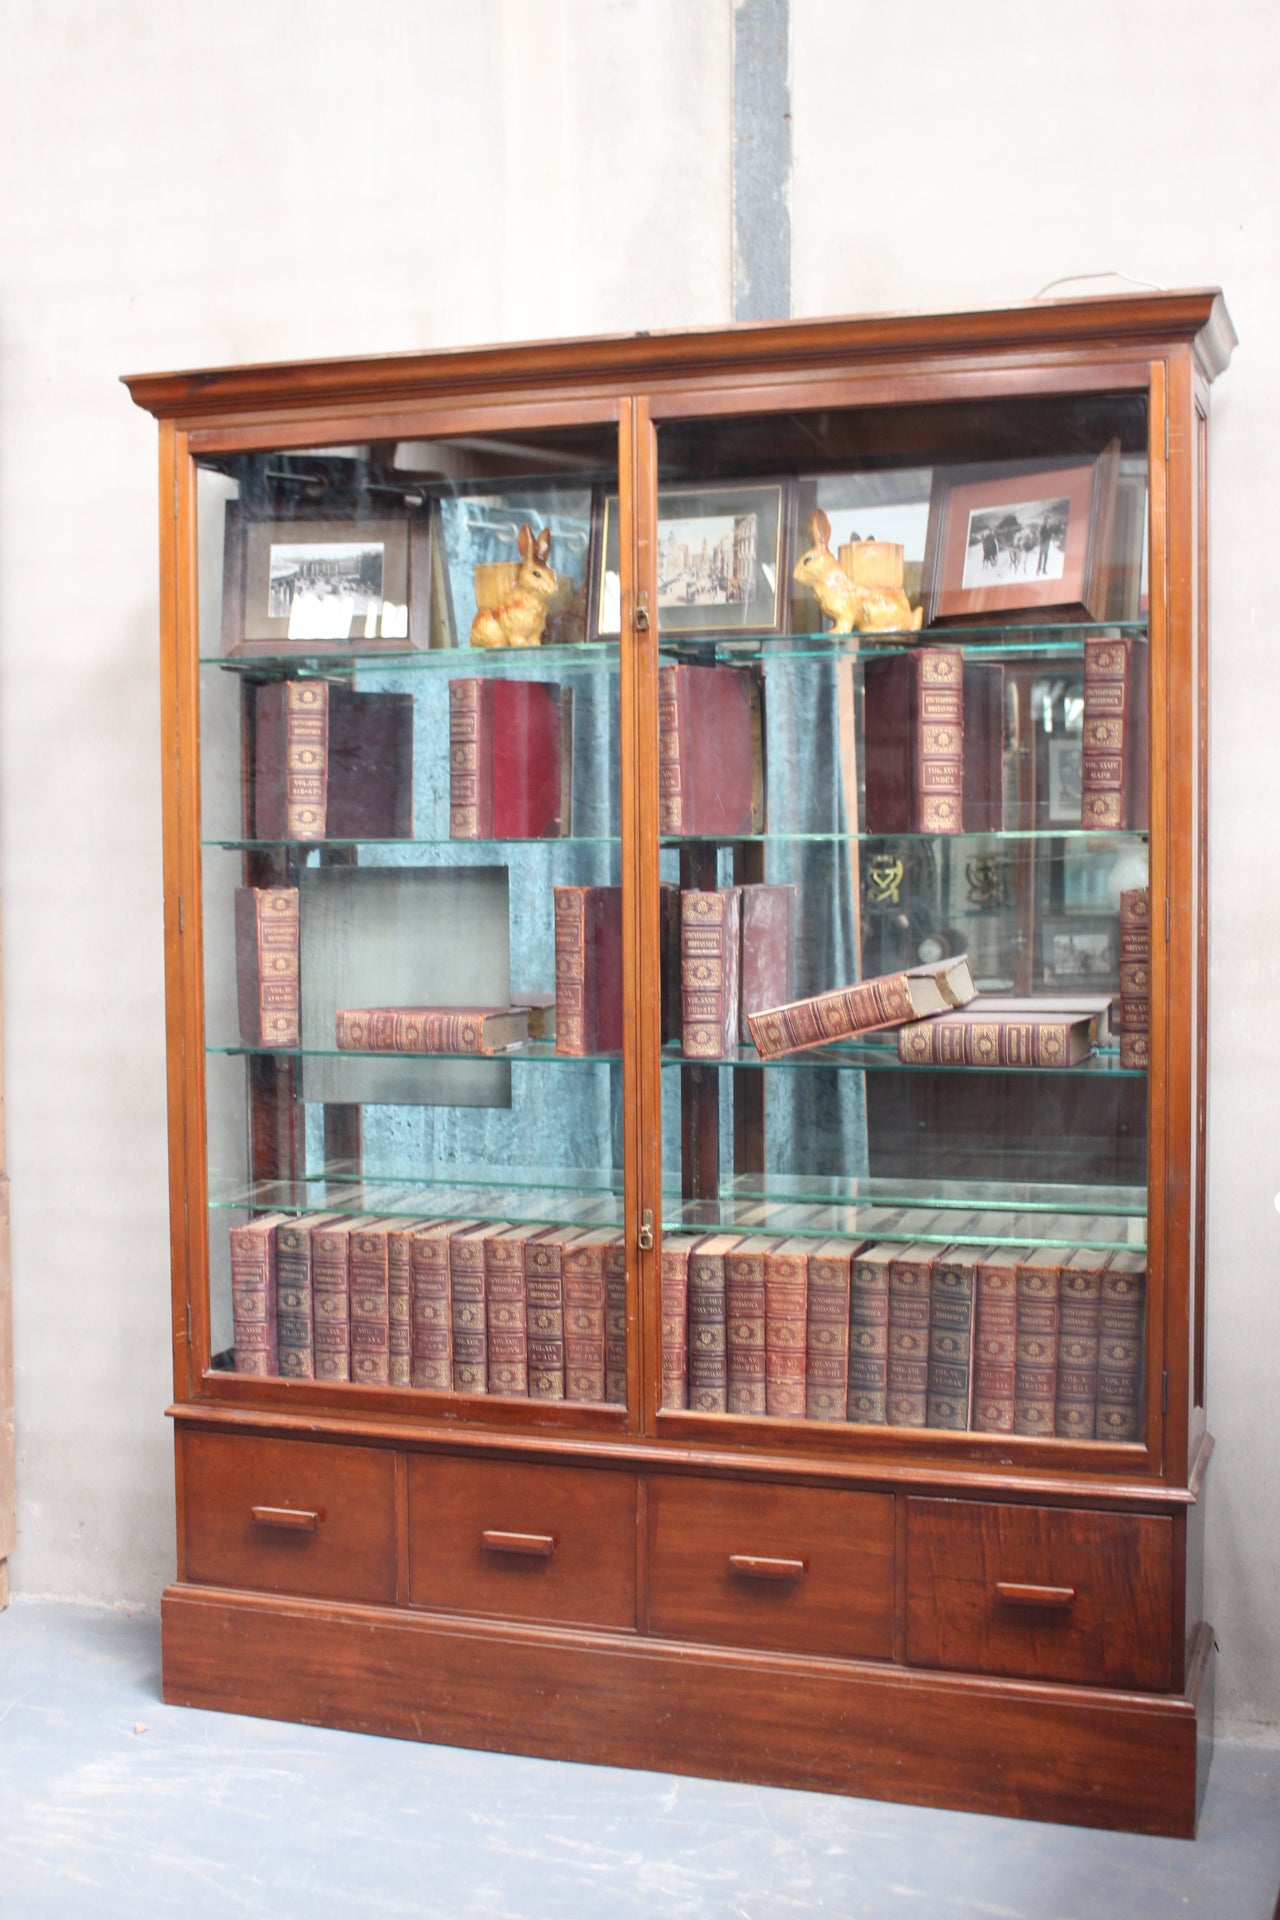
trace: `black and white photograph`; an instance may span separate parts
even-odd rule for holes
[[[660,607],[705,607],[738,608],[748,605],[754,594],[757,563],[758,515],[754,512],[733,516],[721,516],[660,522],[658,548],[658,602]]]
[[[709,489],[661,489],[658,496],[657,558],[657,600],[660,626],[668,636],[746,636],[777,633],[783,612],[784,553],[789,536],[790,491],[778,482]],[[598,639],[613,638],[620,629],[621,589],[617,495],[601,498],[593,540],[592,635]]]
[[[322,639],[347,637],[362,623],[377,622],[382,612],[385,550],[382,542],[343,542],[271,544],[269,561],[268,610],[271,620],[287,620],[289,637],[295,639]]]
[[[1045,920],[1042,935],[1043,972],[1046,984],[1103,989],[1118,984],[1118,922],[1112,917],[1100,916],[1067,916]]]
[[[961,587],[971,589],[1017,581],[1062,579],[1064,572],[1070,501],[1065,495],[970,511]]]
[[[226,654],[336,653],[353,648],[394,651],[428,645],[430,629],[429,596],[432,517],[425,513],[258,519],[245,513],[238,501],[229,500],[225,517],[222,646]]]

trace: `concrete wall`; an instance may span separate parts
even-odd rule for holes
[[[115,382],[120,371],[721,321],[730,315],[731,0],[365,0],[227,0],[213,13],[143,1],[0,3],[0,809],[19,1454],[18,1590],[152,1603],[172,1567],[168,1430],[160,1414],[169,1392],[155,581],[154,429]],[[1165,285],[1223,283],[1244,344],[1215,398],[1215,596],[1210,1390],[1219,1447],[1211,1482],[1211,1599],[1223,1652],[1219,1695],[1229,1716],[1280,1723],[1280,1669],[1265,1656],[1277,1630],[1280,1404],[1269,1380],[1280,1337],[1272,1104],[1277,1030],[1255,1014],[1268,985],[1259,956],[1280,950],[1267,853],[1253,821],[1280,817],[1258,700],[1272,640],[1255,565],[1277,516],[1266,446],[1280,439],[1280,388],[1264,356],[1278,285],[1272,182],[1280,175],[1275,82],[1280,33],[1260,4],[1221,0],[1211,22],[1187,0],[1073,0],[1038,37],[1015,0],[992,0],[978,13],[937,0],[847,7],[792,0],[794,300],[800,314],[1023,300],[1058,275],[1116,270]]]

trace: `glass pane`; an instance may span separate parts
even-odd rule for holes
[[[592,529],[618,480],[615,426],[214,458],[199,469],[203,908],[212,1362],[214,1368],[457,1396],[625,1404],[627,1389],[621,1059],[618,639],[587,632]],[[583,968],[599,969],[601,992],[584,1003]]]
[[[662,1051],[664,1406],[713,1413],[1092,1440],[1140,1438],[1147,1178],[1147,645],[1145,396],[1123,395],[670,422],[659,429],[658,564],[661,867],[682,988]]]

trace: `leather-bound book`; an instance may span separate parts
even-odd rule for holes
[[[681,663],[659,668],[659,832],[665,835],[727,839],[753,835],[764,831],[763,680],[755,668]]]
[[[605,1314],[605,1399],[608,1404],[625,1405],[627,1400],[627,1284],[625,1236],[619,1231],[604,1246]]]
[[[708,1234],[690,1252],[688,1262],[688,1288],[689,1408],[695,1412],[722,1413],[728,1412],[728,1368],[726,1314],[726,1255],[739,1244],[740,1236],[733,1234]]]
[[[765,1253],[766,1413],[772,1418],[804,1419],[806,1406],[808,1283],[808,1258],[813,1242],[800,1237],[781,1240]]]
[[[1089,1012],[1022,1016],[1006,1013],[987,1014],[979,997],[961,1012],[942,1015],[900,1027],[897,1034],[898,1058],[903,1064],[985,1068],[1047,1068],[1073,1066],[1089,1056],[1096,1023]]]
[[[605,1248],[615,1237],[612,1229],[593,1229],[567,1236],[562,1244],[565,1346],[565,1400],[596,1403],[605,1401]]]
[[[962,672],[963,714],[962,819],[965,833],[1000,832],[1003,824],[1004,774],[1004,669],[1003,664],[965,660]]]
[[[449,1279],[452,1343],[452,1383],[454,1392],[476,1395],[489,1392],[487,1323],[485,1303],[485,1241],[506,1229],[506,1222],[484,1222],[453,1231],[449,1239]]]
[[[391,1225],[388,1236],[388,1384],[393,1387],[411,1387],[412,1383],[413,1318],[412,1313],[412,1244],[414,1233],[429,1222],[419,1220],[395,1222]]]
[[[1149,1065],[1150,919],[1150,893],[1148,887],[1124,890],[1120,897],[1120,1063],[1123,1068],[1146,1069]]]
[[[282,1220],[275,1235],[278,1373],[284,1378],[309,1379],[314,1378],[314,1351],[311,1229],[335,1217],[327,1214],[299,1216]]]
[[[925,1244],[900,1247],[890,1263],[886,1424],[898,1427],[925,1427],[927,1420],[932,1276],[937,1249]]]
[[[1015,1399],[1017,1348],[1017,1276],[1019,1263],[1028,1256],[1026,1248],[994,1248],[979,1259],[976,1277],[974,1383],[972,1430],[980,1432],[1013,1433],[1015,1429]]]
[[[554,920],[556,984],[556,1053],[583,1055],[620,1050],[622,1037],[621,888],[613,887],[555,887],[554,892]]]
[[[682,1050],[688,1058],[719,1059],[737,1054],[739,1022],[739,978],[741,895],[739,888],[731,887],[712,891],[684,890],[681,899]]]
[[[521,1226],[491,1235],[484,1241],[484,1273],[488,1368],[488,1391],[492,1394],[528,1398],[528,1339],[524,1260],[531,1229]]]
[[[769,1250],[782,1244],[782,1239],[747,1236],[725,1255],[725,1288],[727,1371],[727,1411],[731,1414],[761,1417],[767,1413],[766,1365],[765,1257]]]
[[[335,682],[329,689],[328,717],[326,837],[332,840],[365,840],[411,838],[413,832],[413,696],[390,692],[357,692]]]
[[[270,841],[315,841],[325,839],[328,795],[329,683],[321,680],[283,680],[253,687],[253,774],[249,830],[251,838]]]
[[[1099,1355],[1101,1284],[1108,1255],[1079,1248],[1062,1260],[1060,1287],[1058,1350],[1054,1434],[1063,1439],[1092,1440],[1095,1436]]]
[[[414,1231],[411,1240],[412,1384],[413,1388],[448,1393],[453,1391],[453,1348],[449,1258],[450,1238],[456,1231],[477,1223],[457,1220],[436,1220]]]
[[[335,1018],[336,1044],[339,1051],[415,1054],[452,1054],[486,1056],[507,1051],[528,1041],[529,1015],[524,1007],[441,1007],[337,1008]]]
[[[661,1039],[664,1044],[681,1041],[683,1014],[681,979],[681,948],[682,944],[681,889],[674,884],[660,883],[660,997]]]
[[[299,892],[296,887],[235,889],[236,972],[239,1030],[241,1042],[248,1047],[285,1048],[299,1047]]]
[[[747,1016],[751,1037],[761,1058],[773,1058],[838,1040],[956,1010],[972,1000],[976,991],[966,955],[958,955]]]
[[[571,835],[572,691],[550,681],[471,677],[449,682],[450,744],[450,834],[452,838],[513,840],[558,837]]]
[[[740,889],[739,1023],[737,1037],[743,1044],[751,1040],[747,1016],[790,1003],[795,996],[797,889],[792,885],[760,884],[743,885]]]
[[[661,1244],[661,1350],[662,1408],[675,1410],[688,1407],[688,1265],[689,1255],[702,1236],[678,1233],[663,1234]]]
[[[1099,1350],[1096,1434],[1097,1440],[1134,1441],[1141,1437],[1141,1396],[1145,1339],[1146,1259],[1144,1254],[1123,1252],[1113,1254],[1102,1276],[1099,1312]]]
[[[1084,705],[1081,742],[1081,823],[1087,830],[1146,829],[1148,825],[1148,738],[1147,725],[1149,649],[1145,640],[1113,636],[1087,639],[1084,644]]]
[[[524,1259],[529,1398],[540,1400],[564,1401],[565,1394],[564,1306],[562,1268],[564,1230],[550,1227],[530,1236],[525,1246]]]
[[[834,1239],[817,1243],[811,1250],[808,1263],[806,1418],[821,1421],[843,1421],[847,1418],[850,1320],[851,1262],[855,1248],[851,1243]]]
[[[389,1385],[390,1325],[389,1247],[390,1223],[382,1219],[352,1227],[349,1243],[350,1328],[351,1340],[350,1372],[353,1383],[369,1385]]]
[[[851,1262],[850,1316],[847,1417],[850,1423],[884,1425],[887,1418],[889,1301],[889,1270],[898,1248],[886,1243],[867,1246],[858,1251]]]
[[[963,829],[964,716],[963,659],[960,649],[930,646],[867,660],[864,668],[865,778],[865,820],[867,833],[960,833]]]
[[[312,1284],[315,1379],[325,1381],[350,1381],[350,1237],[356,1219],[330,1219],[312,1227]]]
[[[278,1372],[276,1257],[276,1231],[289,1217],[275,1212],[229,1229],[235,1372],[272,1377]]]
[[[1017,1266],[1015,1394],[1014,1433],[1025,1436],[1050,1437],[1054,1434],[1055,1418],[1061,1268],[1064,1256],[1061,1250],[1037,1249],[1025,1257]]]
[[[931,1295],[928,1367],[927,1427],[944,1431],[968,1431],[972,1419],[977,1271],[984,1252],[970,1247],[950,1246],[937,1255],[934,1262]]]

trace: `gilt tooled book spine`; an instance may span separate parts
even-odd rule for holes
[[[262,840],[315,841],[325,839],[328,789],[329,687],[327,681],[282,681],[254,688],[254,741],[251,837]]]
[[[753,669],[719,665],[674,664],[659,668],[659,830],[662,834],[726,838],[747,836],[763,830],[764,814],[761,681]]]
[[[809,1420],[843,1421],[847,1418],[850,1323],[851,1260],[854,1250],[848,1242],[828,1241],[816,1244],[808,1261],[806,1416]]]
[[[727,1411],[731,1414],[761,1417],[767,1413],[766,1369],[765,1253],[781,1243],[778,1239],[748,1237],[725,1255],[725,1290],[727,1373]]]
[[[1103,1273],[1100,1290],[1098,1387],[1095,1436],[1098,1440],[1133,1441],[1141,1437],[1141,1395],[1145,1341],[1146,1276],[1144,1255],[1120,1253],[1113,1255]]]
[[[621,1043],[622,1019],[621,919],[621,888],[612,887],[555,887],[554,894],[556,1017],[555,1051],[560,1054],[581,1055],[619,1050]]]
[[[493,837],[492,720],[492,680],[476,677],[449,681],[450,837],[456,839],[487,839]]]
[[[605,1398],[605,1312],[604,1242],[611,1237],[607,1232],[593,1230],[568,1237],[562,1244],[565,1344],[565,1400],[572,1402],[603,1402]]]
[[[1147,684],[1149,651],[1145,641],[1112,635],[1085,640],[1084,706],[1081,742],[1081,823],[1086,829],[1146,829],[1148,822]]]
[[[1021,1019],[1007,1014],[984,1019],[971,1008],[962,1015],[944,1015],[912,1023],[897,1030],[898,1059],[906,1065],[940,1065],[985,1068],[1045,1068],[1072,1065],[1085,1058],[1091,1050],[1089,1016]]]
[[[335,1041],[339,1051],[366,1051],[388,1053],[490,1055],[523,1043],[528,1037],[528,1012],[520,1008],[478,1007],[377,1007],[335,1010]]]
[[[707,1235],[690,1253],[688,1263],[688,1287],[689,1409],[706,1413],[728,1412],[728,1357],[727,1353],[726,1256],[738,1243],[737,1235]]]
[[[299,890],[292,887],[235,889],[236,972],[239,1030],[241,1042],[250,1047],[286,1048],[299,1046]]]
[[[1146,1069],[1149,1065],[1150,927],[1150,892],[1148,888],[1123,890],[1120,897],[1120,1063],[1123,1068]]]
[[[273,1377],[278,1371],[277,1327],[276,1231],[284,1217],[273,1213],[230,1229],[231,1288],[235,1366],[236,1373]]]
[[[605,1314],[605,1399],[608,1404],[626,1405],[627,1397],[627,1286],[625,1237],[619,1232],[604,1248]]]
[[[349,1265],[351,1352],[351,1378],[354,1383],[369,1385],[389,1384],[390,1319],[389,1272],[389,1222],[377,1221],[353,1228],[350,1236]]]
[[[747,1016],[791,1003],[795,997],[797,889],[792,885],[751,884],[740,887],[739,1021],[737,1038],[745,1044],[751,1039]]]
[[[866,831],[877,834],[907,832],[956,833],[963,831],[964,754],[963,656],[958,648],[931,648],[868,660],[864,669],[865,805]]]
[[[808,1269],[809,1241],[788,1238],[765,1252],[766,1413],[772,1418],[804,1419],[806,1408]]]
[[[450,681],[450,832],[452,838],[517,840],[556,837],[571,832],[571,694],[554,682],[478,678]]]
[[[412,1302],[412,1246],[414,1233],[428,1222],[416,1221],[397,1224],[390,1229],[388,1236],[388,1385],[408,1388],[412,1385],[413,1327]]]
[[[915,1009],[905,975],[899,973],[836,990],[748,1017],[749,1031],[761,1058],[768,1058],[915,1019]]]
[[[885,1425],[887,1414],[889,1298],[889,1271],[895,1249],[886,1244],[863,1248],[852,1260],[851,1272],[847,1418],[851,1423]]]
[[[685,1409],[688,1405],[688,1263],[690,1252],[698,1243],[699,1236],[682,1234],[663,1234],[661,1246],[661,1353],[662,1405],[664,1409]]]
[[[1014,1433],[1031,1437],[1050,1437],[1054,1434],[1057,1381],[1057,1367],[1062,1253],[1045,1248],[1031,1254],[1017,1267]]]
[[[684,890],[681,901],[682,1048],[686,1057],[718,1059],[736,1054],[739,1022],[740,889],[731,887],[713,891]]]
[[[928,1367],[927,1427],[944,1431],[966,1431],[971,1427],[975,1330],[975,1297],[979,1252],[970,1248],[948,1247],[934,1261],[931,1295]]]
[[[413,1232],[411,1243],[412,1290],[412,1387],[419,1389],[450,1393],[453,1389],[453,1350],[449,1263],[450,1236],[471,1222],[439,1220]]]
[[[485,1306],[488,1356],[488,1392],[517,1397],[528,1397],[528,1340],[524,1258],[529,1229],[521,1227],[490,1236],[484,1243]]]
[[[562,1232],[555,1228],[533,1235],[526,1244],[524,1265],[528,1354],[528,1390],[530,1399],[563,1401],[565,1397],[564,1307],[562,1268]]]
[[[1054,1434],[1063,1439],[1092,1440],[1095,1435],[1099,1354],[1101,1281],[1107,1254],[1078,1250],[1065,1259],[1061,1270]]]
[[[485,1302],[485,1239],[504,1230],[506,1222],[482,1223],[453,1233],[449,1240],[449,1278],[453,1358],[453,1392],[474,1395],[489,1392],[487,1324]]]
[[[314,1379],[314,1342],[311,1240],[312,1228],[334,1218],[330,1215],[304,1216],[283,1221],[276,1230],[276,1279],[278,1371],[282,1378]]]
[[[1017,1346],[1017,1268],[1026,1250],[994,1249],[980,1260],[976,1278],[973,1431],[1010,1433],[1014,1432]]]
[[[350,1381],[350,1277],[349,1258],[352,1221],[334,1220],[312,1227],[312,1278],[315,1373],[316,1380]]]
[[[927,1246],[900,1247],[890,1264],[887,1388],[887,1424],[899,1427],[925,1427],[927,1420],[931,1295],[934,1251]]]

